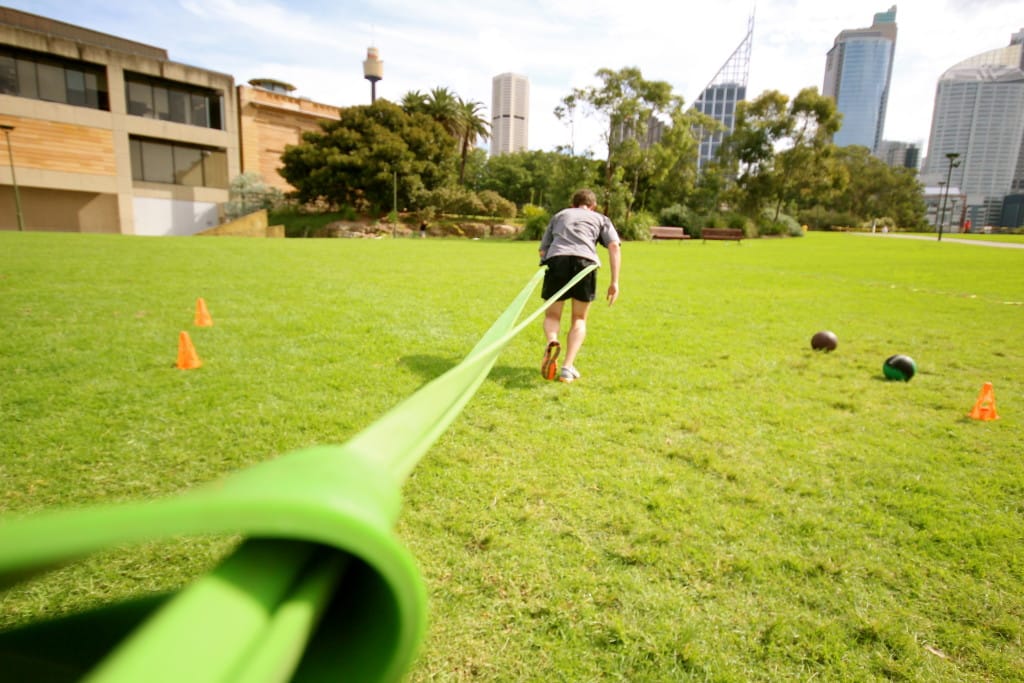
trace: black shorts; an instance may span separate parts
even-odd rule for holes
[[[554,295],[580,272],[589,266],[594,265],[590,260],[575,256],[556,256],[544,261],[547,266],[542,289],[542,298],[547,299]],[[559,298],[560,302],[571,298],[588,303],[596,299],[596,269],[590,272]]]

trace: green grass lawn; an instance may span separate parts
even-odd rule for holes
[[[398,533],[417,558],[430,594],[431,626],[412,681],[759,681],[804,680],[1013,681],[1024,671],[1024,470],[1021,439],[1024,381],[1024,250],[814,233],[799,239],[625,244],[621,299],[613,308],[595,304],[575,385],[542,382],[538,370],[543,345],[539,322],[511,343],[464,412],[425,457],[407,484]],[[459,361],[536,270],[536,243],[450,240],[276,240],[149,238],[0,232],[0,420],[0,513],[170,495],[303,446],[343,442],[406,396]],[[201,537],[103,553],[0,595],[0,628],[133,594],[179,586],[215,563],[237,540]],[[1001,420],[981,423],[966,417],[985,381],[993,382]],[[884,381],[881,362],[895,352],[914,357],[919,374],[909,383]],[[191,372],[174,369],[179,330],[189,331],[204,366]],[[835,353],[813,353],[808,340],[822,328],[839,335]],[[205,299],[216,324],[197,330],[191,323],[197,296]]]

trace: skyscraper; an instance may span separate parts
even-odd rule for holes
[[[1003,205],[1007,195],[1024,192],[1024,28],[1012,36],[1010,46],[985,52],[954,65],[940,77],[937,87],[927,155],[921,175],[925,184],[936,184],[950,176],[950,187],[958,188],[966,195],[967,216],[975,226],[1000,224]],[[947,154],[958,154],[959,165],[951,169]]]
[[[492,118],[490,151],[492,156],[510,152],[525,151],[528,147],[529,82],[526,76],[511,73],[503,73],[492,78],[492,97],[491,114]]]
[[[827,54],[823,93],[836,101],[838,111],[843,114],[842,126],[833,138],[836,146],[862,145],[876,152],[882,139],[890,84],[897,30],[895,19],[897,6],[892,6],[887,12],[875,13],[871,28],[842,30],[835,40],[833,47]]]
[[[754,18],[752,15],[748,22],[748,30],[746,36],[695,101],[694,108],[724,124],[725,130],[701,134],[698,158],[698,171],[715,158],[717,151],[725,137],[734,130],[736,104],[745,99],[749,73]]]

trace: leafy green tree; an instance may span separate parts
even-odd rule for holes
[[[601,163],[587,156],[573,156],[560,152],[534,150],[503,154],[490,158],[482,172],[479,183],[479,188],[493,190],[520,206],[531,204],[541,205],[551,213],[567,206],[574,191],[584,187],[595,187]]]
[[[835,196],[827,205],[835,210],[858,217],[861,223],[884,217],[890,217],[900,227],[917,227],[923,224],[926,209],[921,185],[913,169],[891,167],[870,153],[865,146],[848,146],[836,150],[836,162],[847,179],[847,190]]]
[[[381,98],[370,106],[354,106],[342,110],[339,120],[321,124],[322,132],[304,132],[301,144],[288,146],[282,156],[281,175],[296,188],[297,198],[307,202],[322,198],[337,206],[347,205],[376,210],[391,207],[397,182],[397,196],[400,207],[419,208],[428,190],[452,181],[455,167],[455,148],[445,130],[426,114],[410,113]]]
[[[806,204],[833,187],[837,176],[830,175],[829,160],[835,148],[831,143],[832,136],[839,127],[841,118],[832,99],[819,94],[816,88],[804,88],[791,102],[787,96],[777,91],[767,91],[753,101],[740,103],[737,108],[735,129],[722,146],[722,161],[736,173],[737,179],[730,198],[746,215],[757,219],[763,207],[771,203],[773,221],[777,221],[784,207],[791,204],[795,207]]]
[[[659,142],[651,148],[652,164],[641,204],[644,208],[662,208],[690,200],[696,190],[697,180],[697,160],[699,148],[698,131],[721,128],[718,122],[692,108],[684,108],[680,99],[679,105],[670,111],[671,123],[664,131]]]
[[[667,82],[645,80],[639,68],[628,67],[615,71],[605,68],[599,69],[595,75],[600,81],[600,85],[574,89],[555,110],[555,115],[561,118],[575,114],[576,109],[582,106],[584,110],[603,119],[605,126],[603,138],[607,145],[603,185],[605,209],[614,219],[628,216],[641,183],[653,172],[653,162],[647,138],[650,124],[653,119],[671,117],[672,111],[682,106],[682,100],[672,94],[671,85]]]

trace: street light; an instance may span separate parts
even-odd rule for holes
[[[959,157],[959,153],[951,152],[945,155],[949,162],[945,187],[945,194],[942,203],[942,209],[939,222],[938,231],[938,241],[941,241],[942,237],[943,225],[945,217],[945,208],[948,200],[950,187],[951,176],[953,168],[960,166]]]
[[[943,218],[946,182],[942,180],[938,180],[939,192],[939,201],[936,210],[935,226],[938,232]]]
[[[15,200],[17,222],[19,231],[24,231],[24,223],[21,205],[19,189],[17,184],[13,154],[10,138],[10,133],[14,130],[14,126],[4,124],[0,124],[0,130],[3,130],[6,140],[9,156],[9,161]]]

